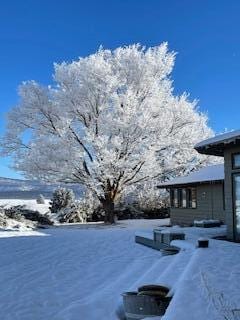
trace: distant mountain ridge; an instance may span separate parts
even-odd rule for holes
[[[51,184],[49,183],[45,183],[41,181],[33,180],[25,180],[0,177],[0,199],[6,198],[26,199],[35,199],[39,194],[43,194],[45,198],[51,198],[53,192],[58,186],[69,188],[73,190],[77,198],[81,197],[83,193],[83,187],[79,185],[75,184],[60,184],[55,183]]]

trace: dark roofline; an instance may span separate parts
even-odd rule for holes
[[[234,131],[219,135],[216,136],[203,141],[195,145],[195,150],[202,154],[212,155],[217,156],[224,156],[224,150],[235,146],[240,146],[240,130],[235,130],[237,131]]]

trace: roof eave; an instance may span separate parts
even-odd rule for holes
[[[220,156],[223,157],[224,155],[224,149],[226,149],[222,146],[216,145],[204,145],[206,146],[201,146],[197,147],[196,145],[195,149],[198,153],[203,154],[216,156]]]
[[[236,146],[240,146],[240,141],[239,137],[237,137],[230,139],[217,142],[219,143],[214,143],[198,144],[193,148],[201,154],[211,155],[216,156],[224,156],[224,151],[228,148],[234,147]]]
[[[178,188],[183,187],[194,186],[204,184],[210,184],[219,183],[224,181],[224,179],[216,179],[214,180],[210,180],[194,182],[186,183],[174,184],[162,185],[158,185],[157,188],[160,189],[167,189],[173,187]]]

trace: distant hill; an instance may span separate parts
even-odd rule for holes
[[[0,198],[2,199],[6,198],[11,199],[35,199],[39,194],[43,194],[45,198],[50,198],[54,190],[59,186],[69,188],[73,190],[77,198],[81,197],[83,193],[83,187],[79,185],[67,184],[69,185],[59,184],[49,184],[39,181],[31,180],[27,180],[13,179],[0,177]]]

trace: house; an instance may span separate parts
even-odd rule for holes
[[[223,134],[206,140],[199,143],[194,147],[199,153],[203,154],[219,156],[224,158],[224,169],[225,175],[224,179],[225,199],[225,219],[227,226],[227,235],[229,239],[236,241],[240,241],[240,130],[239,130]]]
[[[216,219],[225,222],[224,184],[224,164],[220,164],[202,168],[198,171],[193,172],[186,176],[176,178],[170,181],[160,184],[157,188],[165,188],[169,190],[170,194],[170,211],[171,223],[185,226],[192,225],[195,220]]]
[[[177,178],[159,186],[160,188],[164,187],[170,189],[171,201],[171,206],[170,213],[173,224],[177,223],[184,224],[191,224],[194,219],[219,219],[226,223],[227,227],[227,237],[235,241],[240,241],[240,130],[238,130],[216,136],[198,143],[195,148],[198,152],[202,154],[218,156],[224,158],[224,165],[211,166],[204,168],[197,172],[191,174],[186,177]]]

